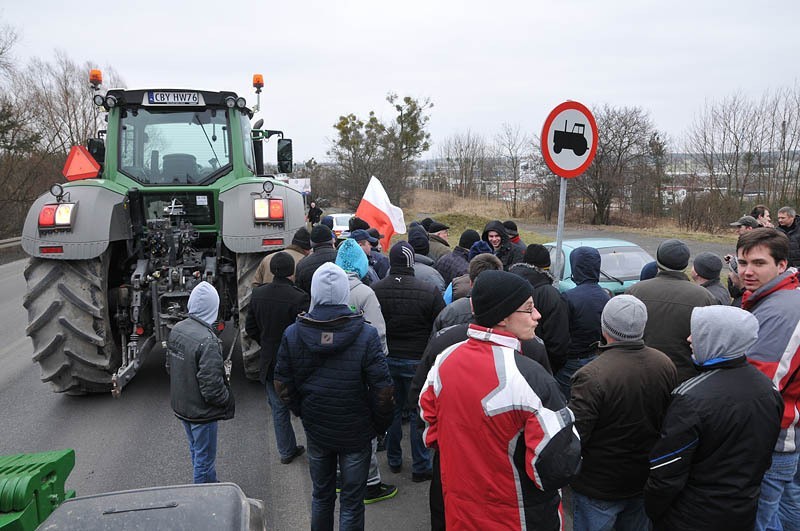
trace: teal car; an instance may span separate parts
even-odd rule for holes
[[[628,241],[616,239],[593,238],[564,240],[562,244],[562,264],[564,264],[564,272],[557,287],[561,293],[577,286],[572,279],[572,275],[569,258],[572,251],[581,246],[593,247],[599,251],[601,258],[600,286],[608,290],[615,295],[622,294],[631,286],[638,282],[642,268],[648,263],[654,261],[653,257],[638,245]],[[551,265],[556,263],[556,242],[550,242],[543,245],[550,251]],[[553,269],[552,274],[558,278],[558,272]]]

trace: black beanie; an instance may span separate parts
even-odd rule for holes
[[[295,262],[291,255],[285,252],[278,252],[273,255],[270,261],[270,272],[277,278],[286,278],[294,274],[295,266]]]
[[[349,219],[348,223],[349,229],[351,232],[359,229],[368,230],[370,227],[368,223],[359,217],[354,216]]]
[[[304,227],[302,227],[297,230],[292,240],[291,244],[306,250],[311,250],[310,232]]]
[[[503,223],[503,227],[504,226],[509,237],[513,237],[518,236],[518,227],[514,221],[509,220],[504,222]]]
[[[690,251],[687,245],[682,241],[675,239],[669,239],[662,242],[657,249],[657,264],[662,269],[676,271],[683,271],[688,265],[690,255]]]
[[[311,247],[315,247],[327,244],[333,245],[333,232],[326,225],[318,224],[313,227],[310,235]]]
[[[529,244],[526,249],[523,257],[523,261],[528,264],[545,269],[550,267],[551,263],[549,250],[540,244]]]
[[[434,220],[429,217],[425,217],[420,223],[420,224],[426,231],[427,232],[430,226],[433,222]]]
[[[465,249],[470,249],[472,245],[476,242],[480,240],[480,234],[476,231],[472,229],[466,229],[461,235],[459,242],[459,246]]]
[[[405,241],[399,241],[391,249],[389,255],[390,267],[405,267],[410,268],[414,266],[414,249]]]
[[[487,270],[478,275],[472,288],[471,299],[476,323],[481,326],[490,327],[494,326],[517,310],[525,301],[532,296],[532,286],[528,281],[517,275],[503,271]]]
[[[427,255],[430,248],[430,244],[428,234],[424,229],[415,226],[409,233],[409,237],[408,242],[416,253],[422,255]]]

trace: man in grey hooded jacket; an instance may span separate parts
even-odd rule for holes
[[[231,419],[234,415],[234,398],[225,374],[221,342],[217,337],[211,325],[218,319],[219,295],[212,285],[204,281],[192,289],[188,302],[189,317],[175,325],[168,338],[166,364],[170,377],[171,404],[175,414],[183,423],[189,444],[194,473],[194,483],[217,483],[215,464],[217,442],[217,421]]]

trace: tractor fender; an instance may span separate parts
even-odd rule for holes
[[[268,197],[284,199],[284,222],[269,224],[254,223],[254,199],[263,196],[263,180],[238,184],[220,193],[219,200],[222,223],[221,229],[223,241],[227,248],[236,253],[254,253],[281,249],[290,244],[296,231],[305,224],[305,210],[303,198],[301,193],[275,180],[275,188]],[[280,244],[264,245],[264,239],[281,240]]]
[[[54,231],[40,231],[38,225],[38,216],[44,205],[58,202],[50,193],[41,195],[32,205],[25,220],[21,241],[22,248],[30,256],[43,258],[65,260],[80,260],[96,258],[106,251],[110,241],[131,239],[130,219],[124,195],[99,186],[64,186],[64,190],[70,195],[62,201],[76,203],[76,208],[73,228]],[[63,253],[41,253],[42,247],[62,247]]]

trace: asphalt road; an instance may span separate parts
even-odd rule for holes
[[[31,360],[32,346],[25,332],[27,316],[22,304],[25,287],[23,272],[25,260],[0,265],[0,316],[0,362],[3,368],[0,372],[0,455],[74,448],[76,452],[76,464],[66,486],[83,495],[163,485],[191,483],[192,472],[184,430],[170,409],[168,377],[163,369],[163,352],[154,353],[117,400],[109,394],[74,397],[55,394],[39,378],[39,369]],[[244,380],[240,359],[234,358],[233,387],[237,403],[235,419],[220,423],[217,462],[219,480],[236,482],[249,497],[265,500],[270,530],[309,529],[311,485],[305,455],[289,465],[280,465],[265,394],[260,385]],[[410,479],[410,454],[406,425],[404,473],[393,474],[387,469],[385,453],[378,453],[385,482],[397,484],[400,490],[396,498],[366,506],[366,529],[401,530],[430,528],[427,506],[428,483],[414,484]],[[304,444],[305,436],[299,420],[293,419],[298,442]]]

